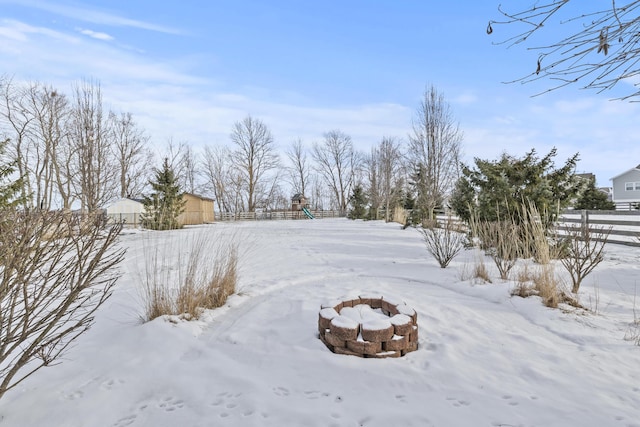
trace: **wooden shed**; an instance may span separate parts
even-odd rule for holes
[[[215,222],[214,209],[214,201],[213,199],[190,193],[184,193],[183,197],[185,201],[184,211],[178,218],[179,223],[183,225],[196,225]]]

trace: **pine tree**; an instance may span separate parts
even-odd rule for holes
[[[463,166],[463,175],[449,203],[460,217],[469,216],[465,210],[471,200],[474,212],[481,221],[519,220],[522,206],[532,203],[539,212],[545,212],[548,224],[554,221],[559,211],[567,207],[576,196],[581,185],[574,173],[575,167],[578,160],[578,154],[567,159],[562,167],[555,168],[553,160],[557,151],[554,147],[545,157],[539,158],[533,149],[520,159],[504,153],[497,161],[475,159],[476,169]]]
[[[183,194],[174,172],[165,157],[162,169],[155,171],[155,180],[149,182],[154,192],[149,196],[145,196],[143,202],[145,210],[141,217],[143,227],[154,230],[166,230],[177,229],[182,227],[178,220],[179,215],[184,211],[184,206],[186,202],[183,198]]]
[[[12,180],[15,171],[16,161],[13,161],[5,163],[3,157],[8,140],[0,141],[0,208],[8,207],[12,208],[23,202],[18,195],[22,187],[23,183],[22,179]]]
[[[348,219],[364,219],[366,215],[367,198],[362,186],[359,184],[354,187],[353,192],[349,199],[349,203],[351,207],[351,209],[348,214]]]
[[[595,187],[595,177],[590,179],[587,186],[574,205],[574,209],[583,210],[615,210],[615,203],[609,200],[606,194]]]

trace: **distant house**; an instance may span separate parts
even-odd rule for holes
[[[122,198],[115,201],[106,208],[106,215],[112,220],[118,222],[124,222],[124,225],[128,227],[138,227],[140,224],[140,217],[144,210],[144,206],[141,199]]]
[[[213,199],[190,193],[184,193],[185,207],[183,213],[178,218],[178,222],[183,225],[196,225],[200,224],[211,223],[215,221],[214,210],[214,201]]]
[[[613,183],[612,186],[613,202],[618,205],[623,204],[628,204],[628,208],[632,209],[634,204],[640,203],[640,165],[639,165],[611,178]]]

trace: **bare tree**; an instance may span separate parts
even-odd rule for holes
[[[149,172],[152,168],[152,161],[153,157],[148,147],[149,138],[136,123],[133,118],[131,113],[122,113],[118,115],[110,111],[109,117],[113,143],[112,147],[118,164],[118,179],[119,195],[121,198],[130,197],[140,197],[148,182],[149,176]]]
[[[67,175],[61,175],[57,173],[61,164],[67,161],[65,154],[71,151],[67,148],[66,130],[69,113],[68,101],[65,95],[50,87],[35,84],[29,87],[28,94],[28,102],[34,115],[34,128],[31,137],[33,139],[32,168],[31,172],[35,189],[33,196],[37,206],[41,209],[50,210],[57,191],[58,196],[62,199],[63,207],[69,207],[71,203],[70,198],[70,181]]]
[[[64,208],[70,207],[73,200],[69,178],[69,174],[61,173],[61,168],[65,168],[69,161],[66,133],[69,114],[69,104],[66,96],[51,87],[36,83],[20,86],[8,81],[2,86],[0,113],[0,122],[11,137],[11,151],[18,163],[18,174],[23,178],[22,199],[26,207],[50,210],[54,202],[60,201]]]
[[[317,175],[313,175],[310,181],[311,193],[311,202],[314,210],[324,210],[327,202],[327,189],[323,182],[323,179]]]
[[[400,194],[403,166],[402,154],[400,150],[400,145],[394,138],[384,137],[380,143],[372,148],[365,161],[366,170],[369,184],[368,189],[369,198],[372,209],[377,209],[381,207],[385,208],[385,220],[389,221],[391,217],[391,210],[398,201]]]
[[[430,86],[425,92],[413,123],[412,132],[409,136],[409,151],[408,155],[411,161],[415,176],[413,177],[417,191],[417,205],[424,213],[428,219],[433,219],[435,208],[441,205],[452,188],[459,175],[459,167],[461,147],[463,134],[454,120],[449,106],[444,97],[434,86]]]
[[[563,25],[570,32],[559,40],[543,46],[533,46],[529,48],[540,52],[536,64],[532,66],[532,73],[515,81],[526,82],[549,78],[557,83],[548,91],[579,82],[586,88],[595,89],[599,92],[612,88],[620,81],[637,77],[640,73],[639,63],[640,21],[638,14],[640,1],[636,0],[620,6],[613,0],[607,6],[589,7],[594,3],[572,2],[565,0],[550,0],[544,4],[535,3],[533,6],[510,13],[499,6],[503,19],[490,21],[487,28],[487,33],[492,35],[495,24],[521,24],[525,26],[524,30],[498,43],[509,45],[525,44],[533,34],[554,23],[552,18],[557,18],[557,25]],[[636,90],[622,99],[640,96],[640,90]]]
[[[381,203],[381,191],[379,179],[380,167],[380,161],[378,151],[378,146],[371,147],[371,153],[364,158],[364,165],[366,174],[368,179],[368,186],[366,187],[366,191],[370,205],[371,211],[373,211],[375,215],[373,219],[378,219],[377,216]]]
[[[241,121],[234,124],[230,139],[236,147],[231,153],[231,160],[243,179],[245,189],[248,210],[251,212],[255,211],[257,203],[261,196],[258,192],[259,187],[267,177],[270,171],[274,170],[279,164],[279,158],[275,149],[272,135],[267,126],[260,120],[247,116]]]
[[[338,209],[345,213],[347,208],[348,200],[350,193],[355,182],[356,171],[359,167],[361,162],[360,157],[354,150],[351,137],[338,130],[333,130],[324,134],[324,139],[323,143],[314,143],[313,146],[312,156],[315,161],[318,173],[322,176],[335,199]]]
[[[14,86],[11,80],[6,79],[1,86],[2,92],[2,109],[0,113],[4,127],[8,128],[10,132],[10,150],[17,163],[17,173],[23,178],[20,199],[26,202],[28,207],[34,203],[30,196],[32,194],[31,185],[31,176],[29,172],[29,136],[31,123],[34,118],[26,105],[26,90]]]
[[[0,214],[0,397],[40,369],[60,362],[65,350],[92,325],[94,313],[109,297],[119,274],[115,268],[124,257],[124,250],[116,249],[116,241],[121,225],[107,227],[103,222],[91,221],[78,228],[71,216],[63,212],[27,211],[3,209]]]
[[[168,138],[162,157],[167,159],[170,167],[175,173],[178,181],[180,185],[186,192],[195,193],[197,161],[195,158],[195,154],[187,142],[183,141],[176,143],[172,138]]]
[[[186,147],[181,158],[180,165],[182,169],[182,173],[184,184],[183,188],[189,193],[194,194],[198,193],[198,175],[199,175],[197,155],[191,145],[186,145]]]
[[[284,210],[288,208],[290,199],[285,195],[281,185],[280,172],[276,172],[271,178],[269,182],[265,182],[261,185],[266,188],[258,193],[265,195],[259,202],[259,207],[269,210]]]
[[[310,177],[310,168],[307,159],[307,154],[301,139],[298,139],[294,141],[288,149],[286,153],[291,165],[289,169],[292,187],[294,192],[306,195],[307,188]]]
[[[82,212],[95,213],[118,193],[117,176],[117,163],[111,147],[113,133],[109,131],[107,119],[104,115],[101,90],[99,84],[87,81],[83,81],[74,87],[74,104],[71,115],[71,124],[68,136],[73,150],[73,180],[77,196],[81,203]]]
[[[232,200],[233,198],[230,192],[232,185],[232,175],[229,169],[230,165],[230,151],[224,146],[214,146],[216,147],[205,146],[202,167],[206,182],[205,186],[213,193],[219,212],[231,212],[233,204]]]

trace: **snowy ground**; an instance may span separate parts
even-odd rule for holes
[[[220,223],[178,232],[242,237],[245,242],[239,292],[227,305],[197,322],[171,322],[161,318],[142,325],[138,286],[149,233],[124,234],[121,241],[129,248],[123,276],[110,300],[98,313],[95,326],[68,352],[62,364],[42,370],[0,400],[0,427],[77,426],[168,426],[563,426],[640,426],[640,347],[625,338],[640,331],[633,326],[634,312],[640,318],[640,249],[609,244],[605,262],[584,282],[579,299],[593,312],[553,310],[545,307],[535,298],[522,299],[508,295],[512,284],[495,280],[492,285],[460,280],[479,255],[466,250],[444,271],[427,253],[416,229],[401,230],[397,224],[326,219],[322,220]],[[364,359],[331,353],[317,337],[317,317],[321,302],[362,293],[387,295],[405,301],[417,310],[420,329],[419,350],[398,359]],[[172,231],[161,238],[176,238]]]

